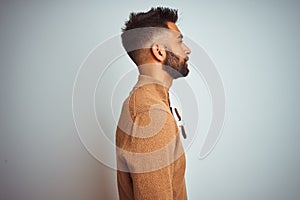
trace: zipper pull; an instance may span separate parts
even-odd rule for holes
[[[185,140],[187,137],[184,126],[182,125],[180,126],[182,135]]]
[[[184,127],[184,123],[183,120],[182,120],[180,115],[177,109],[178,108],[175,108],[175,112],[178,118],[179,122],[179,127],[180,127],[183,138],[186,139],[187,137],[186,132]]]

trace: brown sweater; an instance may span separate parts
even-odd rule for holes
[[[124,103],[116,132],[116,146],[118,171],[117,172],[118,191],[120,200],[186,200],[187,198],[185,182],[184,178],[186,163],[184,151],[180,139],[178,127],[169,108],[169,101],[168,88],[158,81],[148,76],[140,75],[137,83]]]

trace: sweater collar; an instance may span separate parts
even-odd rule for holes
[[[156,84],[162,86],[164,89],[165,90],[168,92],[169,90],[166,84],[161,81],[158,80],[150,76],[144,75],[139,75],[137,85],[136,83],[135,87],[139,87],[143,85],[150,84]]]
[[[135,86],[134,85],[134,89],[136,89],[143,86],[150,85],[155,85],[155,93],[153,93],[153,95],[158,96],[169,105],[169,88],[162,82],[150,76],[144,75],[139,75],[138,80]]]

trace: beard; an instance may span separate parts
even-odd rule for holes
[[[187,65],[186,61],[188,60],[188,57],[181,61],[180,60],[179,56],[178,56],[172,52],[168,51],[166,51],[166,59],[163,64],[163,68],[169,75],[175,79],[182,77],[186,77],[188,75],[189,71],[188,67],[187,69]]]

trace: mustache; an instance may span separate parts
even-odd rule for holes
[[[189,59],[189,58],[188,55],[184,60],[186,63]]]

